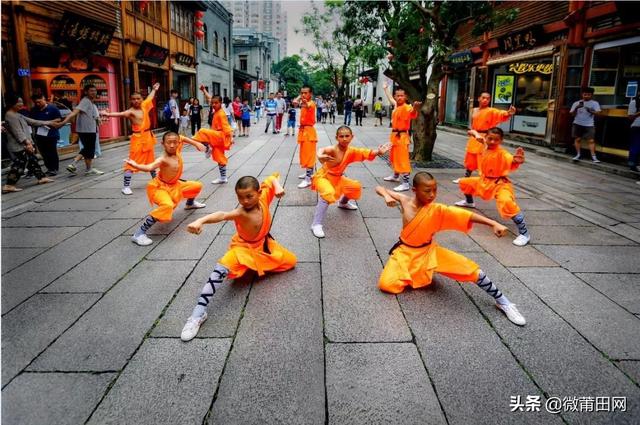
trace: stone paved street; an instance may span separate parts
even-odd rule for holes
[[[390,172],[383,159],[349,166],[348,175],[361,181],[365,189],[357,212],[330,207],[325,224],[326,239],[316,240],[309,229],[317,196],[314,191],[297,189],[299,171],[296,139],[263,132],[262,122],[249,138],[237,138],[229,160],[230,184],[217,186],[210,183],[219,171],[191,147],[185,147],[185,178],[203,181],[205,210],[186,211],[178,207],[170,224],[156,224],[149,235],[155,242],[147,248],[134,245],[129,239],[150,208],[144,189],[149,176],[141,172],[133,177],[133,196],[121,195],[122,161],[128,150],[126,144],[107,149],[95,165],[106,172],[102,177],[59,176],[55,183],[36,187],[32,179],[19,182],[25,191],[2,196],[2,424],[436,424],[640,424],[640,187],[631,179],[603,172],[585,163],[576,165],[527,152],[526,162],[512,178],[533,239],[529,247],[512,246],[513,235],[497,239],[486,226],[475,226],[469,235],[450,232],[439,234],[438,242],[475,260],[518,307],[529,321],[523,329],[511,324],[482,289],[440,276],[425,290],[409,290],[397,297],[378,291],[377,278],[401,229],[399,210],[388,208],[372,189]],[[186,232],[186,225],[198,216],[237,205],[233,185],[243,175],[265,176],[279,170],[287,195],[273,205],[272,235],[299,257],[295,270],[256,281],[252,275],[225,286],[214,295],[208,318],[195,341],[182,343],[179,333],[216,261],[224,253],[235,228],[229,224],[208,225],[199,237]],[[429,169],[439,181],[438,202],[451,204],[462,197],[451,180],[462,175],[462,169]],[[461,135],[440,131],[435,153],[461,163],[466,141]],[[388,139],[388,131],[365,118],[365,127],[355,127],[354,145],[374,147]],[[336,125],[317,125],[321,146],[332,142]],[[627,411],[597,405],[614,397],[625,398]],[[499,219],[493,203],[477,201],[480,213]],[[568,398],[558,414],[547,413],[545,402]],[[528,411],[510,411],[518,398]],[[587,405],[571,410],[571,398]],[[514,234],[515,224],[503,221]]]

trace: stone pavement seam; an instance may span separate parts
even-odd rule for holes
[[[621,304],[615,300],[611,298],[604,292],[597,287],[591,284],[580,277],[578,273],[572,273],[573,276],[597,292],[625,311],[635,316],[635,313],[631,311],[625,306]],[[638,278],[640,279],[640,274],[637,274]],[[622,359],[613,359],[616,360],[624,360]],[[589,273],[595,273],[594,271]],[[623,359],[626,360],[631,360],[629,359]],[[618,274],[623,274],[622,272]]]

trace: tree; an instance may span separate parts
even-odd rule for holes
[[[309,78],[308,74],[301,64],[301,57],[298,55],[292,55],[284,58],[279,62],[272,66],[272,72],[279,75],[281,80],[285,81],[284,88],[290,96],[295,97],[304,84],[309,84]]]
[[[382,60],[386,54],[390,66],[384,74],[397,82],[400,88],[404,89],[410,99],[423,101],[419,116],[413,125],[414,148],[412,159],[419,161],[430,161],[437,136],[436,132],[439,86],[444,75],[449,55],[457,50],[458,43],[456,33],[460,26],[472,22],[474,35],[481,34],[504,22],[509,22],[516,18],[517,9],[498,11],[487,1],[414,1],[407,2],[384,0],[380,1],[346,1],[341,4],[343,28],[350,31],[351,37],[367,43],[360,56],[367,61]],[[427,76],[429,68],[431,73]]]

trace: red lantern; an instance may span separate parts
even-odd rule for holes
[[[249,82],[245,82],[243,86],[244,90],[250,90],[251,88],[251,84]]]
[[[202,21],[198,20],[194,22],[194,24],[196,28],[201,29],[204,27],[204,23]]]
[[[194,32],[194,33],[197,39],[202,41],[204,38],[205,32],[201,30],[198,30]]]
[[[143,0],[139,1],[139,7],[140,11],[144,11],[147,7],[149,2],[149,0]]]
[[[194,15],[197,19],[199,19],[203,18],[205,13],[202,11],[196,11]]]

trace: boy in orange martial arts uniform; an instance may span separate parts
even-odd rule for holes
[[[188,225],[188,231],[195,234],[200,234],[203,224],[216,223],[226,220],[235,222],[236,232],[233,236],[227,252],[218,262],[203,288],[192,313],[182,330],[181,337],[182,341],[189,341],[195,337],[201,325],[207,318],[207,307],[210,300],[225,278],[234,279],[240,277],[248,270],[254,270],[261,276],[268,272],[282,272],[292,269],[297,261],[296,256],[276,242],[270,234],[271,218],[269,207],[274,197],[282,198],[284,191],[278,179],[280,174],[274,173],[263,181],[261,186],[256,178],[249,176],[241,177],[236,184],[235,189],[240,206],[229,212],[219,211],[196,220]]]
[[[530,242],[530,235],[527,229],[523,214],[516,202],[513,187],[508,177],[511,171],[516,170],[524,161],[524,151],[521,147],[517,149],[515,155],[512,155],[501,147],[503,132],[500,128],[495,127],[488,130],[485,139],[487,144],[487,148],[480,158],[480,177],[473,177],[461,178],[459,184],[460,189],[465,195],[465,200],[457,201],[455,205],[463,207],[476,208],[472,195],[480,195],[484,200],[495,199],[498,211],[503,218],[511,218],[518,227],[519,235],[513,242],[516,246],[523,246]]]
[[[413,102],[413,106],[406,103],[406,95],[403,89],[397,89],[393,98],[388,88],[386,81],[383,86],[385,94],[390,102],[394,107],[392,114],[392,132],[390,136],[391,149],[389,158],[393,169],[393,174],[383,179],[387,181],[399,182],[402,176],[402,183],[392,190],[399,192],[410,190],[409,180],[411,171],[411,167],[409,155],[409,148],[410,142],[409,131],[411,127],[411,120],[416,119],[422,102]]]
[[[150,164],[139,164],[131,159],[124,160],[127,164],[140,171],[149,171],[159,168],[159,174],[147,184],[147,193],[150,203],[158,205],[144,220],[140,228],[132,237],[132,242],[144,246],[154,243],[146,234],[149,228],[158,221],[167,222],[171,220],[173,211],[182,199],[187,199],[185,209],[205,208],[205,204],[193,200],[199,194],[202,188],[202,183],[197,181],[188,181],[180,180],[183,168],[183,161],[181,153],[184,142],[190,144],[204,152],[205,148],[202,144],[185,138],[173,132],[166,132],[163,137],[162,142],[165,153]]]
[[[130,140],[130,147],[129,158],[140,164],[149,164],[153,163],[155,158],[154,151],[154,147],[156,140],[151,130],[151,126],[149,113],[153,108],[153,100],[157,91],[160,87],[160,83],[155,83],[151,91],[146,99],[142,100],[142,95],[138,92],[131,93],[131,108],[122,112],[116,112],[100,111],[101,115],[109,117],[123,117],[130,120],[132,127],[132,134]],[[128,164],[124,164],[124,184],[121,192],[126,195],[133,194],[130,186],[133,173],[140,170]],[[149,171],[153,179],[156,175],[155,168]]]
[[[344,172],[349,164],[355,162],[361,162],[365,160],[374,160],[376,156],[384,155],[390,148],[388,144],[379,146],[377,150],[351,147],[350,144],[354,135],[348,126],[340,126],[336,133],[337,145],[322,148],[318,150],[318,159],[323,165],[313,177],[311,189],[317,191],[320,196],[316,209],[311,229],[314,235],[319,238],[324,238],[324,233],[322,223],[329,205],[339,200],[338,207],[349,210],[358,210],[357,205],[350,200],[360,199],[362,187],[358,181],[345,177]]]
[[[508,230],[504,226],[493,220],[462,209],[433,202],[437,193],[437,182],[430,173],[420,172],[414,176],[412,192],[416,195],[412,197],[392,192],[380,186],[376,187],[376,192],[385,199],[388,206],[393,207],[399,202],[403,220],[403,228],[398,241],[391,249],[389,258],[379,279],[379,288],[383,291],[395,294],[403,292],[406,287],[419,288],[432,284],[433,273],[437,272],[460,282],[474,282],[495,299],[497,308],[504,312],[510,321],[521,326],[527,322],[517,309],[486,275],[477,264],[464,256],[439,246],[433,239],[435,234],[440,231],[455,230],[467,233],[475,222],[492,227],[496,236],[500,237]]]
[[[298,136],[300,166],[305,169],[305,173],[298,177],[303,180],[298,186],[298,188],[305,188],[311,186],[311,179],[316,162],[316,147],[318,138],[316,130],[314,126],[316,122],[316,105],[312,98],[313,92],[310,86],[305,85],[301,88],[299,97],[294,100],[298,102],[300,106],[300,120]]]
[[[464,160],[465,172],[465,177],[470,177],[473,171],[479,169],[479,158],[485,148],[485,135],[488,129],[495,127],[499,124],[509,119],[516,111],[515,107],[511,106],[508,110],[500,110],[496,108],[489,107],[491,96],[488,92],[482,92],[478,99],[479,107],[473,108],[471,128],[467,133],[469,137],[466,147]],[[452,181],[457,184],[460,179]]]
[[[214,111],[211,129],[201,129],[194,135],[193,139],[206,145],[205,157],[211,156],[214,162],[218,163],[220,177],[212,181],[213,184],[220,184],[227,183],[226,167],[228,160],[223,152],[229,150],[233,142],[233,130],[224,111],[221,107],[221,97],[216,95],[211,98],[211,107]],[[209,94],[201,87],[206,97]]]

